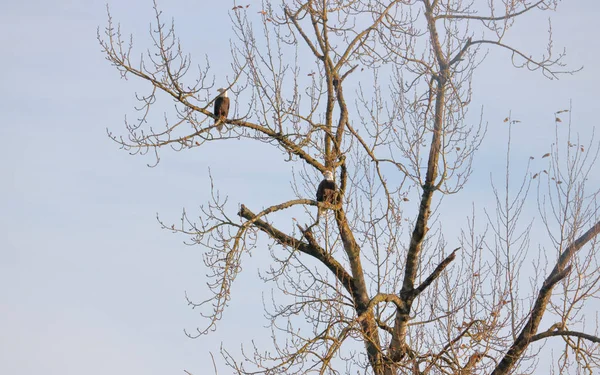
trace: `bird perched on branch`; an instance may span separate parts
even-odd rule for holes
[[[220,93],[215,100],[214,107],[214,115],[218,117],[215,121],[215,124],[219,132],[222,130],[223,124],[228,115],[230,105],[230,101],[227,94],[227,89],[219,88],[217,91]]]
[[[324,174],[324,180],[321,181],[318,187],[316,197],[318,202],[325,202],[331,204],[336,204],[337,189],[335,183],[333,179],[333,173],[330,171],[326,171]]]
[[[333,179],[333,174],[330,170],[323,173],[324,179],[320,183],[317,189],[316,198],[317,198],[317,202],[321,202],[331,204],[335,204],[337,201],[337,188]],[[316,221],[307,228],[301,230],[307,239],[311,242],[311,237],[312,235],[311,230],[314,226],[319,224],[321,212],[328,207],[318,207]]]

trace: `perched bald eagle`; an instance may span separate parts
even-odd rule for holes
[[[333,180],[333,175],[331,171],[326,171],[324,174],[325,179],[321,181],[318,187],[316,197],[318,202],[326,202],[332,204],[334,204],[336,200],[336,191],[337,189],[334,181]]]
[[[222,131],[223,123],[228,115],[230,105],[230,101],[227,95],[227,89],[219,88],[217,91],[220,93],[216,99],[214,105],[214,115],[218,117],[218,119],[214,121],[218,131]]]

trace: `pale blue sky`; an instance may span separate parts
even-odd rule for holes
[[[0,2],[0,42],[2,46],[0,98],[0,175],[0,213],[0,373],[10,375],[181,374],[185,368],[197,375],[213,372],[208,351],[217,351],[221,342],[233,349],[270,334],[264,327],[255,267],[263,258],[260,254],[251,258],[234,289],[233,302],[216,334],[196,340],[185,338],[183,331],[203,324],[197,314],[185,306],[184,290],[197,297],[205,296],[201,249],[182,245],[182,238],[160,230],[154,216],[158,212],[166,221],[176,222],[183,207],[193,210],[207,199],[208,167],[233,202],[257,208],[292,197],[289,185],[291,166],[280,161],[267,170],[244,162],[248,145],[238,142],[214,144],[186,153],[163,152],[160,166],[148,169],[151,157],[129,156],[108,139],[105,128],[122,134],[124,114],[133,114],[134,92],[145,87],[135,80],[121,81],[117,72],[105,61],[96,39],[96,28],[106,23],[104,1],[4,1]],[[600,4],[596,0],[564,1],[554,19],[555,46],[567,48],[569,64],[586,67],[577,75],[550,82],[539,74],[512,69],[505,53],[492,52],[475,77],[473,113],[483,104],[490,129],[472,184],[488,182],[489,171],[502,165],[505,130],[502,120],[511,109],[514,117],[523,121],[523,128],[515,132],[517,157],[533,153],[542,154],[553,140],[553,111],[565,108],[573,100],[575,131],[586,132],[597,123],[600,45],[597,26]],[[205,53],[210,55],[216,77],[228,74],[230,27],[229,12],[233,1],[180,1],[160,2],[167,16],[174,16],[185,46],[199,62]],[[153,14],[151,0],[112,2],[113,17],[143,45]],[[461,218],[469,214],[471,198],[480,194],[475,187],[466,194],[460,194],[452,204],[464,208]],[[253,160],[278,160],[279,153],[270,148],[257,148]],[[534,40],[528,27],[520,27],[519,43],[526,47]],[[545,17],[531,17],[528,26],[546,25]]]

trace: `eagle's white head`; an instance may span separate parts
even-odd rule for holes
[[[228,90],[224,88],[220,88],[216,90],[220,93],[219,96],[222,97],[228,97],[227,92],[228,94]]]
[[[327,171],[323,174],[326,180],[333,181],[333,173],[331,171]]]

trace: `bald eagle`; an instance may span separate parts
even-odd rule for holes
[[[227,89],[219,88],[217,91],[220,93],[216,99],[214,105],[214,115],[218,117],[215,121],[216,126],[218,131],[222,131],[223,123],[228,115],[230,105],[230,101],[227,95]]]
[[[334,181],[333,180],[333,175],[331,171],[326,171],[324,174],[325,179],[321,181],[318,187],[316,197],[318,202],[326,202],[330,204],[334,204],[336,200],[336,191],[337,189]]]

